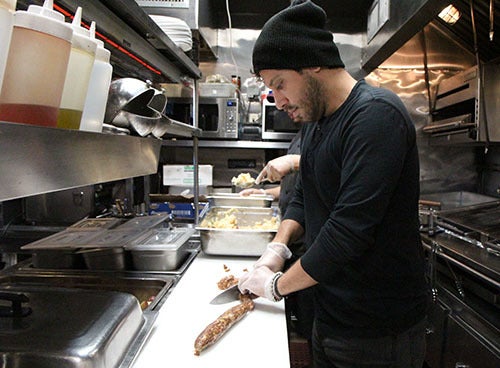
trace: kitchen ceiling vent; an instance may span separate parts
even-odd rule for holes
[[[189,0],[136,0],[136,2],[139,6],[146,7],[154,7],[175,8],[189,8]]]

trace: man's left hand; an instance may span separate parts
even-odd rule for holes
[[[272,301],[275,300],[272,294],[272,281],[275,273],[265,266],[260,266],[262,267],[255,268],[241,276],[238,285],[240,291],[244,294],[251,293],[259,296],[264,297]]]

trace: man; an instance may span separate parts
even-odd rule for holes
[[[315,318],[313,336],[313,355],[315,368],[332,367],[342,368],[363,367],[422,367],[425,351],[425,319],[427,300],[423,254],[418,229],[419,165],[414,126],[403,104],[395,94],[353,79],[345,69],[331,33],[325,29],[326,13],[311,1],[294,1],[291,6],[276,14],[265,24],[253,49],[253,66],[255,72],[273,92],[277,107],[286,111],[293,120],[304,123],[299,176],[294,196],[287,209],[275,238],[250,272],[240,279],[239,287],[242,292],[250,292],[276,301],[293,292],[314,286]],[[280,271],[291,253],[286,245],[303,234],[307,251],[283,275]]]

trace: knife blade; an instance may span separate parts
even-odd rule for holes
[[[238,285],[235,285],[231,287],[218,294],[210,303],[211,304],[215,304],[215,305],[228,303],[230,302],[239,300],[240,292],[238,288]]]

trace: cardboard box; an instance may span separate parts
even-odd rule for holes
[[[150,204],[150,209],[149,214],[151,215],[155,214],[168,213],[173,215],[177,218],[188,219],[194,219],[195,215],[194,203],[184,203],[162,202],[157,203],[155,202]],[[199,202],[199,212],[200,214],[208,203],[203,202]]]
[[[163,185],[170,186],[179,186],[188,187],[194,185],[194,165],[163,165]],[[199,186],[211,186],[213,181],[213,165],[199,165],[198,182]]]

